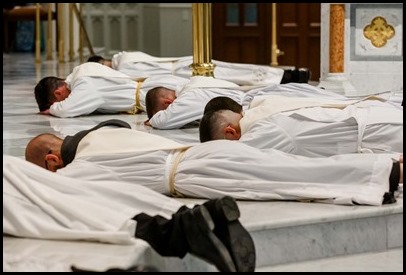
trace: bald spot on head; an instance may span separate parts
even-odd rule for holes
[[[62,145],[63,139],[60,138],[52,134],[47,133],[41,134],[33,138],[27,145],[25,152],[25,158],[26,160],[39,166],[45,168],[45,156],[51,151],[59,153]]]

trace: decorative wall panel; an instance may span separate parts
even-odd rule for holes
[[[350,19],[351,25],[351,60],[358,61],[403,61],[403,4],[351,4],[351,15]]]

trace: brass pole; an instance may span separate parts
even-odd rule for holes
[[[71,61],[71,63],[74,59],[74,35],[73,16],[73,5],[76,5],[73,3],[69,3],[69,41],[69,61]]]
[[[279,49],[277,43],[277,8],[276,3],[272,3],[272,35],[271,40],[272,38],[271,58],[271,66],[278,66],[278,60],[277,60],[279,56],[284,54],[284,52]]]
[[[193,3],[192,6],[193,39],[193,64],[189,65],[192,69],[193,76],[208,76],[213,77],[215,65],[211,61],[212,48],[211,41],[211,3]]]
[[[330,50],[329,57],[329,73],[344,73],[344,33],[345,11],[345,4],[330,4],[330,36],[329,47],[330,45],[329,52]]]
[[[277,42],[277,38],[276,34],[277,30],[276,25],[277,25],[276,14],[276,3],[272,3],[272,49],[271,62],[271,66],[278,66],[277,56],[278,58],[277,49],[278,51]]]
[[[199,62],[201,59],[199,55],[201,53],[198,51],[199,47],[199,8],[198,4],[192,4],[192,24],[193,32],[193,63],[199,63]]]
[[[35,51],[35,57],[36,63],[41,63],[40,51],[41,46],[40,39],[40,4],[38,3],[36,3],[36,22],[35,26],[36,32]]]
[[[46,58],[47,60],[51,60],[53,59],[52,52],[52,32],[53,28],[52,17],[52,3],[48,3],[48,27],[47,34],[46,53]]]

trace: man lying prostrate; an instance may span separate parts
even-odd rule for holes
[[[243,105],[247,109],[251,101],[257,96],[274,94],[292,97],[313,97],[328,98],[340,100],[346,100],[349,98],[303,83],[304,84],[295,83],[272,85],[257,87],[252,86],[240,87],[233,83],[222,80],[209,77],[200,76],[196,76],[191,78],[190,82],[179,91],[160,87],[155,88],[149,91],[146,96],[146,109],[149,120],[145,124],[158,129],[175,129],[180,128],[191,122],[201,119],[206,104],[213,98],[220,96],[228,97]]]
[[[344,103],[328,100],[279,97],[280,96],[268,96],[261,98],[257,98],[253,100],[252,108],[243,112],[242,106],[228,98],[221,97],[212,99],[206,106],[204,115],[199,126],[199,134],[201,142],[219,139],[238,140],[248,145],[262,149],[273,148],[288,153],[310,157],[332,156],[337,154],[360,153],[382,153],[403,152],[403,110],[385,102],[371,99],[353,101],[348,101]]]
[[[196,76],[191,78],[190,82],[180,90],[169,89],[162,87],[157,87],[148,91],[145,100],[148,119],[144,124],[159,129],[176,129],[184,126],[201,118],[205,104],[211,99],[218,96],[226,96],[240,103],[244,95],[244,91],[236,84],[223,80],[217,79],[210,77]]]
[[[170,74],[188,79],[192,78],[192,69],[190,66],[193,62],[193,56],[175,57],[155,57],[140,51],[130,52],[123,51],[114,55],[111,60],[98,56],[91,56],[87,62],[98,62],[135,78],[147,78],[151,76],[162,74]],[[284,74],[284,69],[263,65],[259,65],[227,62],[212,60],[212,62],[215,66],[214,71],[215,78],[229,81],[239,85],[263,85],[280,84]]]
[[[222,272],[249,272],[255,270],[255,247],[250,235],[238,220],[240,213],[235,200],[230,197],[223,197],[208,201],[191,209],[176,200],[160,194],[140,185],[117,180],[109,181],[87,181],[80,178],[71,178],[48,171],[19,158],[3,155],[3,234],[27,238],[55,240],[71,240],[92,241],[121,244],[133,244],[136,238],[144,240],[158,253],[163,256],[183,258],[188,252],[214,265]]]
[[[289,154],[273,149],[261,150],[238,142],[227,140],[219,140],[187,146],[159,136],[130,129],[122,121],[112,120],[105,122],[90,130],[62,140],[50,134],[44,134],[36,137],[29,142],[26,149],[26,159],[44,168],[72,178],[97,181],[106,180],[116,180],[143,185],[163,194],[175,196],[212,199],[221,197],[225,194],[241,200],[301,200],[348,205],[355,204],[380,205],[385,202],[384,196],[392,197],[400,182],[403,182],[402,171],[404,165],[399,163],[399,154],[348,154],[329,157],[311,158]]]
[[[49,114],[58,117],[73,117],[91,114],[95,112],[111,114],[122,112],[131,113],[136,113],[145,110],[145,96],[148,90],[158,87],[163,87],[176,90],[178,86],[182,87],[187,84],[189,80],[171,75],[166,75],[152,76],[144,80],[135,80],[126,75],[101,64],[90,62],[75,67],[70,75],[65,79],[51,76],[41,79],[35,87],[35,96],[39,109],[42,114]]]

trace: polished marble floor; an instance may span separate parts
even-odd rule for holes
[[[35,64],[33,54],[3,54],[3,153],[23,158],[26,144],[33,137],[41,133],[50,132],[63,137],[91,127],[104,120],[111,118],[119,118],[128,122],[136,129],[162,135],[184,143],[198,143],[198,129],[194,127],[170,131],[155,130],[143,125],[146,115],[101,115],[64,119],[39,115],[33,95],[34,86],[41,78],[49,75],[60,76],[67,76],[77,62],[59,64],[55,61],[45,61],[41,64]],[[84,267],[102,270],[114,265],[124,267],[136,263],[144,263],[165,266],[166,270],[194,271],[199,270],[214,271],[213,268],[203,266],[199,259],[172,259],[168,262],[154,254],[142,240],[131,246],[120,246],[75,242],[57,242],[3,237],[3,270],[14,271],[67,271],[70,264],[77,264]],[[327,222],[334,222],[340,219],[363,218],[389,214],[403,214],[403,199],[399,198],[398,203],[382,207],[354,207],[283,202],[239,202],[241,210],[241,222],[251,231],[315,224],[320,221]],[[348,256],[342,261],[335,259],[270,267],[264,266],[257,271],[342,271],[345,264],[347,268],[346,271],[355,271],[362,270],[364,266],[368,266],[368,271],[403,271],[403,243],[400,248],[384,252],[363,254],[354,259]],[[261,250],[257,253],[281,253],[281,257],[289,257],[289,250],[282,252],[276,251],[271,247],[266,248],[259,246]],[[185,204],[202,201],[184,199]],[[311,253],[305,246],[302,253],[307,254]]]

